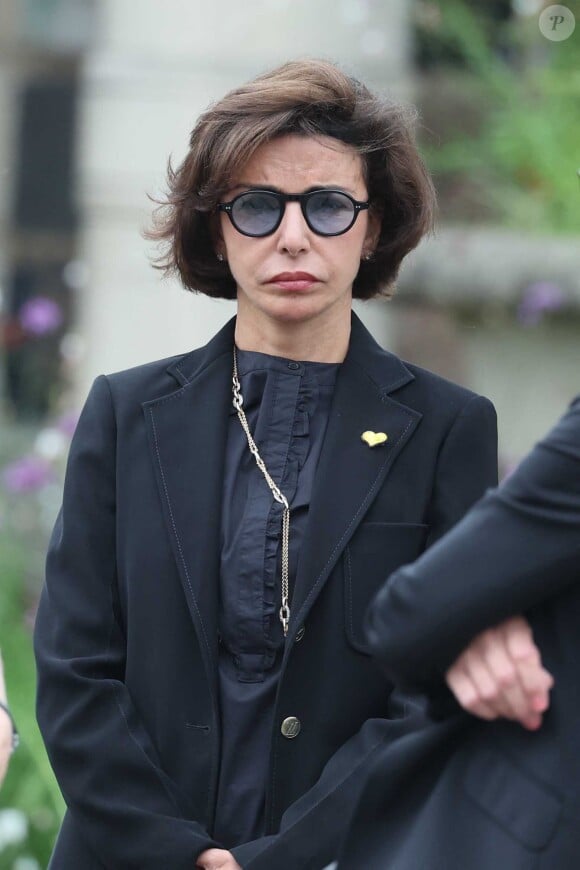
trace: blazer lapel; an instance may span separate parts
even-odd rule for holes
[[[382,350],[374,341],[354,314],[349,351],[339,373],[310,508],[308,526],[298,568],[291,604],[291,636],[302,623],[339,557],[379,491],[394,461],[413,433],[422,415],[418,412],[392,400],[387,394],[414,377],[398,358]],[[367,430],[386,433],[388,440],[379,446],[371,447],[361,440],[361,434]]]
[[[220,528],[224,458],[231,385],[233,334],[233,321],[230,321],[205,348],[189,354],[167,370],[183,385],[176,393],[144,403],[143,407],[164,516],[188,606],[197,632],[209,682],[215,687],[217,654],[217,619],[219,584]]]
[[[231,320],[206,347],[193,352],[168,368],[182,386],[176,393],[145,403],[143,407],[163,511],[188,606],[197,631],[210,685],[216,685],[220,539],[224,460],[231,391],[231,370],[235,320]],[[291,637],[302,623],[330,573],[382,485],[393,462],[411,436],[422,415],[392,400],[388,394],[414,378],[398,358],[381,349],[354,314],[349,351],[339,373],[309,513],[309,521],[292,596]],[[372,448],[360,439],[364,430],[387,433],[388,442]]]

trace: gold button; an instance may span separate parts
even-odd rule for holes
[[[287,718],[282,722],[281,731],[282,735],[288,739],[292,739],[296,737],[299,733],[301,729],[301,725],[300,720],[292,716]]]
[[[305,627],[303,626],[298,629],[295,639],[295,642],[299,642],[303,639],[305,632]]]

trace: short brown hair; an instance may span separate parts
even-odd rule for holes
[[[215,297],[235,299],[236,285],[226,262],[217,261],[211,232],[217,205],[235,180],[235,173],[244,165],[260,145],[278,136],[293,133],[311,136],[330,136],[355,148],[362,156],[371,209],[381,217],[381,233],[372,259],[363,261],[352,288],[354,298],[367,299],[380,294],[390,297],[402,260],[432,227],[435,204],[433,185],[414,142],[415,111],[408,107],[373,94],[365,85],[341,71],[335,64],[322,60],[291,61],[229,92],[200,116],[191,134],[188,154],[176,171],[168,162],[168,196],[161,203],[147,237],[165,243],[165,249],[154,265],[168,273],[177,272],[185,288]]]

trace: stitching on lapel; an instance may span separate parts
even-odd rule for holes
[[[161,406],[169,402],[182,398],[184,392],[191,384],[190,380],[184,384],[176,391],[166,396],[156,399],[154,399],[149,402],[144,403],[146,408],[151,411],[151,408]]]
[[[379,393],[379,400],[384,401],[388,398],[390,393],[416,379],[413,374],[397,356],[396,359],[404,371],[400,375],[398,379],[390,383],[383,385],[375,380],[375,379],[359,361],[355,359],[348,361],[360,371]]]
[[[356,521],[361,512],[365,509],[369,501],[374,494],[376,482],[385,467],[392,459],[392,455],[388,455],[378,472],[373,485],[369,491],[341,537],[332,551],[327,561],[319,574],[315,583],[312,587],[302,606],[300,613],[307,607],[312,597],[318,590],[322,577],[333,560],[336,554],[340,549],[343,542],[348,535],[352,526]],[[414,418],[411,417],[406,427],[395,444],[393,450],[398,446],[413,424]]]
[[[223,356],[230,354],[231,350],[224,351],[208,361],[206,363],[203,367],[194,373],[191,377],[187,377],[182,367],[185,363],[189,356],[191,356],[191,352],[185,354],[179,362],[174,365],[174,370],[179,372],[185,382],[182,385],[182,389],[188,385],[191,384],[193,377],[202,373],[209,365],[218,360]]]
[[[149,409],[156,453],[169,512],[171,523],[177,543],[179,553],[195,609],[198,616],[204,643],[210,660],[212,656],[203,620],[193,590],[186,562],[184,558],[180,539],[176,527],[160,455],[156,427],[151,406]],[[217,783],[218,769],[217,751],[211,751],[210,756],[210,779],[207,790],[207,801],[206,816],[208,820],[212,819],[213,812],[212,805],[213,790],[212,784]],[[214,693],[212,682],[208,680],[209,692],[214,704],[214,725],[216,722],[217,698]],[[216,725],[216,736],[219,743],[219,732]]]

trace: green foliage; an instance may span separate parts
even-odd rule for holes
[[[481,116],[477,131],[455,132],[440,145],[426,145],[426,160],[436,176],[461,176],[479,189],[484,212],[507,225],[530,230],[576,232],[579,224],[577,171],[580,166],[578,142],[578,120],[580,116],[580,71],[577,66],[579,29],[564,43],[549,42],[540,34],[535,15],[529,20],[517,20],[503,26],[501,50],[491,41],[489,22],[483,14],[456,0],[445,0],[438,4],[440,15],[437,31],[462,61],[463,70],[453,74],[466,77],[465,87],[471,86],[474,99],[479,105]]]
[[[18,858],[34,858],[42,869],[47,866],[52,845],[65,807],[49,764],[35,718],[34,706],[35,688],[35,670],[30,629],[26,624],[27,602],[25,598],[23,577],[25,565],[25,554],[2,539],[0,543],[0,575],[2,579],[0,598],[0,635],[10,702],[21,736],[21,745],[12,757],[7,777],[0,791],[0,806],[2,810],[9,808],[21,811],[28,821],[28,835],[24,841],[0,850],[0,869],[11,870]]]

